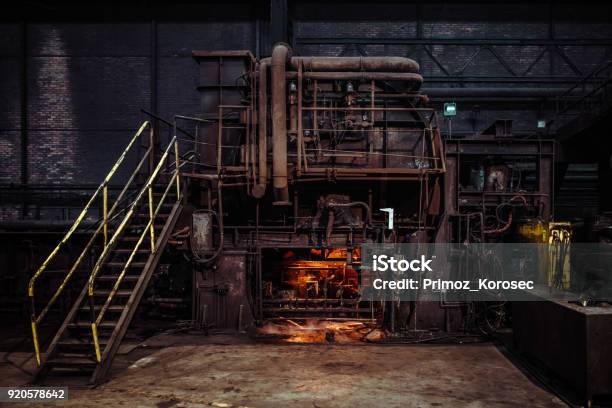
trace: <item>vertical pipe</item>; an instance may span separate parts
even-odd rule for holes
[[[223,120],[222,116],[223,108],[219,105],[218,112],[218,118],[217,141],[217,174],[220,175],[221,173],[221,169],[222,159],[221,155],[222,149],[222,132]]]
[[[258,182],[252,191],[254,197],[261,198],[265,193],[267,181],[267,72],[270,61],[269,59],[265,59],[260,62],[259,71],[259,81],[258,114],[258,150],[259,172]]]
[[[243,157],[244,163],[245,176],[247,188],[247,194],[249,194],[249,183],[250,157],[250,153],[251,137],[249,129],[250,121],[248,107],[244,111],[245,125],[244,130],[245,128],[245,134],[244,155]],[[239,114],[242,115],[242,113]]]
[[[302,95],[303,91],[302,86],[302,72],[303,64],[301,61],[298,63],[297,96],[297,161],[297,175],[300,176],[302,168],[303,137],[302,114]],[[304,162],[306,159],[304,157]]]
[[[313,95],[313,136],[317,141],[316,146],[317,144],[316,158],[318,163],[318,161],[320,148],[318,136],[318,112],[317,108],[318,86],[318,82],[315,78],[314,82]]]
[[[276,204],[286,205],[289,199],[288,194],[287,141],[287,129],[286,104],[287,100],[286,87],[286,64],[291,54],[289,46],[285,44],[279,43],[273,49],[271,64],[272,78],[272,131],[273,153],[273,184],[275,192]]]
[[[256,177],[258,169],[256,157],[256,132],[254,122],[255,121],[254,114],[254,106],[252,103],[251,107],[247,108],[249,115],[248,123],[250,136],[249,149],[250,162],[252,167],[251,171],[250,178],[253,184],[252,190],[257,184],[257,179]]]

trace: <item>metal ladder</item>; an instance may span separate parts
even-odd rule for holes
[[[89,383],[97,383],[105,377],[160,258],[167,241],[182,209],[182,200],[177,136],[172,138],[159,158],[154,153],[154,133],[150,122],[145,122],[136,133],[67,233],[30,280],[28,290],[31,307],[31,327],[35,356],[39,368],[34,381],[39,381],[51,374],[79,374],[90,375]],[[50,263],[75,232],[89,211],[93,203],[101,198],[104,216],[56,290],[40,313],[36,313],[36,285]],[[86,283],[43,354],[39,339],[39,326],[65,290],[74,274],[95,245],[100,246],[100,254],[88,274]],[[149,144],[131,176],[109,210],[108,186],[129,153],[148,127]],[[146,181],[138,186],[136,181],[139,174],[146,176]],[[132,197],[127,197],[130,189],[138,192]],[[148,160],[148,171],[142,168]]]

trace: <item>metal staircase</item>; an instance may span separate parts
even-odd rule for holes
[[[555,136],[558,141],[568,139],[581,133],[595,122],[607,116],[612,110],[612,61],[606,60],[600,64],[596,69],[576,83],[562,94],[556,97],[556,108],[554,116],[548,125],[548,131]]]
[[[52,374],[84,374],[90,376],[89,383],[97,383],[105,377],[148,284],[156,268],[167,241],[182,209],[182,200],[177,137],[172,138],[160,156],[155,154],[153,130],[149,122],[145,122],[134,136],[109,173],[89,201],[68,232],[34,275],[29,284],[28,292],[31,302],[31,325],[35,354],[39,369],[36,376],[36,382]],[[47,266],[71,237],[85,217],[95,201],[102,199],[103,218],[64,277],[58,288],[41,312],[37,315],[35,293],[36,283],[45,272]],[[85,285],[44,352],[39,341],[38,328],[67,286],[70,280],[95,246],[100,249],[93,266],[88,272]],[[150,130],[148,147],[125,186],[110,209],[107,188],[109,183],[147,128]],[[139,183],[138,179],[147,180]]]

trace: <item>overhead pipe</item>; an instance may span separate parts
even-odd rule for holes
[[[287,146],[287,139],[286,106],[287,102],[286,85],[286,64],[290,60],[292,51],[288,45],[283,43],[279,43],[274,46],[271,59],[272,99],[272,139],[273,161],[273,185],[276,198],[274,203],[277,205],[289,205],[288,187]]]
[[[387,72],[398,72],[415,73],[419,72],[420,68],[419,64],[415,61],[411,59],[402,57],[292,57],[290,61],[292,68],[297,70],[299,62],[302,61],[303,65],[305,71],[364,71]]]
[[[266,190],[267,178],[267,74],[270,63],[270,58],[265,58],[260,61],[259,70],[259,87],[258,110],[258,154],[259,168],[258,183],[253,187],[252,191],[253,197],[260,198],[264,196]]]

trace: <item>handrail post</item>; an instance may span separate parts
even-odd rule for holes
[[[40,350],[38,341],[37,326],[35,319],[32,316],[31,326],[33,338],[33,342],[35,351],[36,362],[38,367],[42,366],[41,365],[41,361]]]
[[[178,145],[178,141],[175,134],[174,142],[175,158],[176,179],[176,181],[177,201],[181,200],[180,199],[180,187],[179,166],[179,160]]]
[[[91,320],[92,335],[94,346],[95,353],[97,362],[101,362],[101,353],[99,345],[99,341],[97,333],[97,329],[95,321],[95,303],[94,298],[93,285],[88,285],[88,289],[89,305]]]
[[[38,341],[37,324],[36,311],[35,306],[35,302],[33,294],[33,290],[30,290],[29,296],[30,298],[31,318],[31,322],[32,338],[34,347],[37,366],[40,367],[41,363],[40,349]]]
[[[152,185],[149,181],[148,188],[149,211],[150,227],[150,234],[151,248],[151,252],[154,253],[155,251],[155,238],[154,227],[153,200]]]
[[[106,246],[108,242],[108,183],[105,183],[103,189],[103,228],[104,242],[104,246]]]
[[[149,175],[153,173],[155,166],[155,134],[153,126],[154,125],[150,125],[149,138],[149,145],[151,149],[149,153]]]

